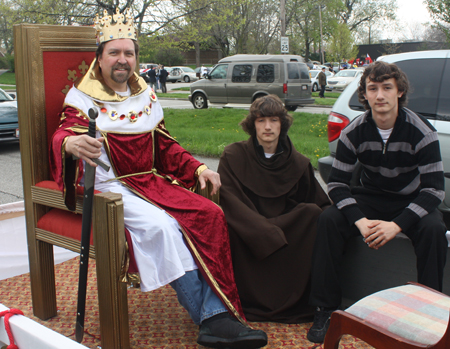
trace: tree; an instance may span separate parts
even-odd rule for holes
[[[327,51],[326,55],[328,61],[340,62],[344,60],[352,59],[356,57],[358,52],[358,48],[354,44],[354,39],[351,32],[345,23],[337,23],[332,37],[327,47]]]
[[[448,42],[450,42],[450,0],[426,0],[427,7],[435,23],[435,26],[445,34]]]
[[[343,0],[344,6],[344,10],[339,13],[342,21],[347,24],[349,29],[355,34],[355,38],[357,37],[361,27],[365,27],[372,31],[377,27],[377,22],[381,26],[385,20],[395,20],[396,16],[395,12],[397,8],[396,0]]]
[[[311,45],[318,43],[314,46],[320,46],[320,31],[319,6],[321,6],[322,18],[322,30],[324,38],[327,39],[333,30],[337,22],[336,12],[343,9],[341,0],[323,0],[318,3],[304,0],[296,0],[289,3],[289,10],[290,14],[286,22],[290,32],[295,36],[300,38],[303,43],[303,54],[306,60],[308,60],[311,52]]]
[[[131,9],[131,14],[134,18],[139,35],[150,36],[158,34],[162,32],[172,23],[184,17],[190,13],[201,10],[192,6],[187,9],[175,0],[170,1],[154,0],[98,0],[94,1],[90,0],[65,1],[51,0],[0,0],[0,30],[3,35],[0,40],[0,44],[12,52],[12,28],[13,24],[24,22],[42,24],[49,24],[70,25],[74,24],[87,25],[92,25],[94,17],[97,13],[103,16],[104,9],[110,14],[114,14],[117,7],[122,14],[127,9]]]

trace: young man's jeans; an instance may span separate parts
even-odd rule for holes
[[[341,262],[346,244],[349,238],[361,235],[356,225],[350,225],[344,215],[333,205],[327,209],[319,216],[317,229],[317,233],[313,256],[311,276],[311,288],[310,305],[333,308],[341,304],[341,292],[339,276]],[[446,237],[446,227],[443,221],[443,214],[437,209],[425,216],[403,233],[409,237],[413,245],[417,259],[418,282],[437,290],[442,290],[443,282],[443,271],[445,264],[448,245]],[[354,195],[361,210],[368,219],[379,219],[387,221],[391,221],[400,214],[403,209],[393,210],[393,202],[388,202],[384,205],[375,206],[370,204],[370,196]],[[395,264],[391,267],[395,270]]]
[[[176,291],[179,302],[185,308],[196,325],[200,325],[204,320],[220,313],[229,312],[222,302],[212,290],[198,270],[190,271],[170,284],[174,289]]]

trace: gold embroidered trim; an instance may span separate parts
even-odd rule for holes
[[[179,143],[176,139],[171,136],[170,135],[159,128],[157,127],[155,130],[160,133],[167,137],[168,138],[176,142],[177,143]],[[157,125],[158,127],[161,122]]]
[[[110,179],[109,179],[103,182],[105,183],[117,180],[121,180],[121,179],[130,177],[135,176],[146,174],[152,174],[150,173],[156,174],[158,174],[157,173],[156,169],[151,169],[153,170],[137,173],[129,174],[117,177]],[[160,177],[162,177],[161,175]]]
[[[87,133],[88,131],[88,127],[78,125],[76,126],[66,128],[73,131],[73,132],[80,133]]]
[[[63,105],[63,110],[66,107],[70,107],[77,110],[79,114],[75,115],[84,119],[89,121],[89,117],[79,108],[71,104],[65,103]]]
[[[67,142],[69,136],[68,136],[64,138],[61,148],[61,150],[63,173],[62,177],[63,179],[63,198],[65,203],[66,201],[66,194],[67,194],[65,182],[65,177],[66,167],[65,163],[66,157],[66,153],[65,146]]]
[[[204,164],[200,165],[196,170],[195,173],[195,177],[198,178],[201,174],[204,171],[208,169],[208,167]]]

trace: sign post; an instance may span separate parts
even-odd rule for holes
[[[281,52],[282,54],[286,54],[289,53],[289,37],[282,36],[281,39]]]

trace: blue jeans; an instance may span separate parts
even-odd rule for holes
[[[196,325],[200,325],[204,320],[220,313],[226,312],[228,311],[222,302],[212,290],[198,270],[194,270],[188,272],[184,275],[171,283],[170,284],[174,289],[176,291],[179,303],[185,308]]]

